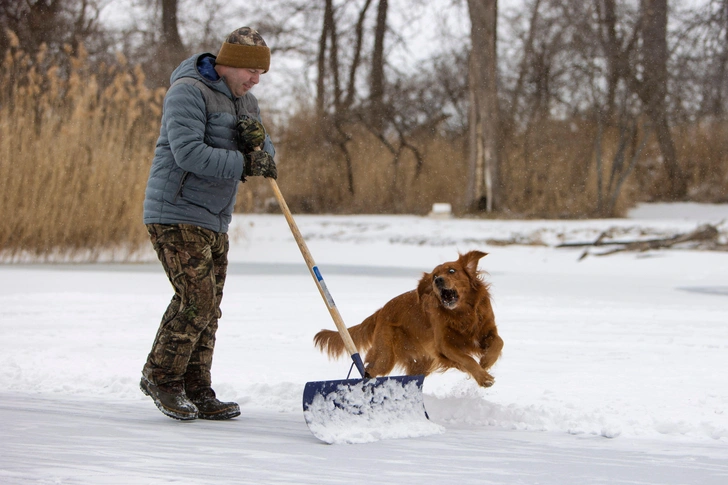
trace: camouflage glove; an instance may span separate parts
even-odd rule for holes
[[[245,155],[246,159],[242,181],[244,182],[246,176],[262,176],[277,179],[277,169],[273,157],[268,152],[261,150],[253,151]]]
[[[263,145],[266,135],[265,127],[258,121],[253,118],[247,116],[243,116],[236,122],[236,129],[238,134],[238,138],[237,142],[239,151],[246,155]]]

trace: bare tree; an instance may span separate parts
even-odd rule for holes
[[[710,111],[713,116],[717,118],[721,117],[725,111],[724,105],[726,96],[725,90],[726,88],[726,80],[728,72],[728,0],[720,0],[717,15],[719,30],[722,30],[723,35],[722,42],[717,42],[721,49],[717,54],[717,58],[713,88],[713,95],[708,97],[711,101],[711,107]]]
[[[317,114],[320,118],[324,117],[326,104],[325,93],[325,86],[327,74],[327,67],[326,63],[327,55],[327,47],[330,38],[336,39],[333,0],[325,0],[325,6],[323,18],[323,23],[320,36],[317,63],[317,81],[316,100]]]
[[[521,60],[518,67],[515,85],[511,93],[509,100],[509,104],[508,115],[505,121],[508,131],[512,130],[516,122],[519,104],[523,95],[524,87],[529,71],[529,63],[533,55],[535,39],[537,32],[541,0],[536,0],[531,7],[531,14],[528,25],[527,34],[521,52]]]
[[[687,184],[677,159],[677,155],[668,120],[667,105],[667,67],[668,59],[667,36],[668,7],[667,0],[642,0],[641,8],[642,16],[643,68],[641,83],[633,76],[632,82],[646,107],[647,112],[653,124],[664,162],[668,178],[668,195],[675,200],[683,198],[686,194]]]
[[[186,56],[187,54],[186,50],[179,33],[178,21],[178,0],[159,0],[161,7],[161,17],[160,21],[162,29],[162,34],[158,44],[155,48],[156,55],[153,60],[147,67],[147,73],[151,82],[158,86],[167,86],[169,83],[169,75]]]
[[[624,55],[623,50],[618,47],[623,44],[617,33],[617,16],[615,0],[601,0],[595,2],[598,18],[600,23],[602,43],[605,53],[607,68],[606,78],[607,82],[607,95],[602,111],[607,121],[611,121],[615,113],[615,103],[620,75],[619,67],[622,60],[620,56]]]
[[[184,47],[178,29],[178,18],[177,14],[178,6],[178,0],[161,0],[162,8],[162,41],[164,48],[178,55],[184,52]]]
[[[354,101],[356,93],[356,77],[358,69],[360,65],[364,33],[364,24],[367,12],[371,4],[371,0],[366,0],[360,11],[355,28],[355,39],[353,56],[350,68],[345,101],[342,108],[346,110],[350,109]]]
[[[384,93],[385,77],[384,70],[385,60],[384,49],[385,37],[387,29],[387,20],[388,0],[379,0],[378,6],[374,40],[374,47],[372,57],[371,72],[370,113],[370,124],[375,131],[381,132],[384,126],[385,111],[384,100]]]
[[[340,78],[340,65],[339,58],[340,40],[338,34],[338,27],[333,0],[326,0],[324,9],[317,61],[317,80],[316,105],[318,122],[326,139],[338,148],[344,157],[344,167],[349,195],[354,193],[353,161],[348,146],[351,136],[346,130],[346,124],[352,121],[353,115],[350,111],[356,95],[356,76],[360,63],[363,40],[363,27],[365,19],[371,0],[367,0],[359,11],[355,32],[354,50],[350,67],[346,94],[342,90]],[[326,89],[327,79],[331,79],[332,103],[326,103]]]
[[[99,16],[104,4],[103,0],[0,0],[0,52],[5,52],[8,46],[7,30],[12,30],[18,37],[23,48],[31,52],[37,51],[41,44],[45,44],[51,57],[62,49],[64,45],[69,45],[76,51],[80,43],[86,44],[87,51],[91,41],[95,44],[91,51],[92,55],[106,51],[109,47],[101,38],[103,34],[99,22]]]
[[[625,81],[631,90],[638,96],[651,123],[662,155],[668,181],[667,194],[671,199],[679,199],[685,196],[687,188],[686,180],[677,159],[677,154],[670,129],[667,100],[669,50],[667,44],[668,0],[641,0],[638,23],[629,39],[620,38],[616,33],[616,4],[614,0],[605,0],[596,4],[601,7],[601,21],[604,28],[603,41],[610,70],[608,80],[610,95],[608,102],[613,103],[613,91],[620,79]]]
[[[728,14],[728,0],[710,0],[696,8],[675,11],[672,16],[678,26],[673,29],[671,43],[671,66],[669,75],[671,104],[671,117],[688,123],[695,117],[708,118],[718,122],[723,119],[728,109]]]
[[[496,30],[497,24],[497,0],[468,0],[468,4],[471,22],[471,48],[469,65],[470,103],[470,129],[469,133],[471,184],[468,191],[474,207],[491,211],[500,206],[499,149],[498,139],[500,130],[497,82]]]
[[[367,12],[373,0],[366,0],[357,13],[357,20],[353,28],[354,36],[349,45],[343,45],[338,33],[339,28],[335,13],[336,9],[333,0],[325,0],[321,31],[318,44],[317,59],[316,100],[317,112],[319,116],[324,116],[327,112],[335,114],[340,118],[346,118],[345,113],[353,106],[358,95],[356,85],[357,77],[361,64],[364,41],[364,28]],[[343,68],[340,61],[340,49],[351,47],[351,63],[348,70],[348,78],[344,89],[340,80],[340,72]],[[329,90],[332,102],[327,103],[327,84],[331,86]]]

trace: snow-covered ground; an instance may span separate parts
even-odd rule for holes
[[[356,445],[324,445],[310,434],[302,418],[301,395],[305,382],[346,377],[348,360],[329,361],[312,346],[312,337],[320,328],[335,328],[281,215],[245,215],[234,220],[230,265],[213,371],[214,386],[220,398],[239,401],[243,415],[229,422],[178,422],[164,417],[138,389],[140,370],[172,291],[151,249],[136,264],[52,265],[0,265],[0,484],[226,484],[230,483],[563,484],[728,484],[728,253],[680,249],[579,258],[584,248],[555,248],[561,242],[592,241],[610,227],[619,239],[664,236],[692,230],[702,223],[728,221],[728,206],[678,205],[643,205],[622,220],[530,221],[442,220],[410,216],[295,216],[345,321],[352,326],[396,295],[414,288],[421,273],[472,248],[491,253],[480,264],[491,283],[497,322],[506,346],[493,371],[497,384],[484,390],[459,371],[429,376],[424,383],[425,404],[432,421],[446,428],[445,434]],[[728,237],[726,223],[720,225],[722,242]]]

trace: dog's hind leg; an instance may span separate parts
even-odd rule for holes
[[[395,357],[391,347],[387,346],[378,345],[375,343],[366,355],[366,372],[370,377],[374,377],[388,375],[393,369],[396,363]]]
[[[432,372],[433,368],[434,360],[427,356],[422,355],[420,356],[412,356],[408,358],[404,366],[407,375],[423,375],[427,376]]]
[[[366,372],[370,377],[374,377],[388,375],[393,369],[397,362],[392,332],[390,328],[377,328],[372,344],[366,354]]]

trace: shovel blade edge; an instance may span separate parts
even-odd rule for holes
[[[309,382],[305,386],[303,396],[304,419],[314,436],[327,443],[362,443],[388,439],[431,435],[444,432],[444,428],[431,422],[425,409],[422,391],[424,375],[401,376]]]

